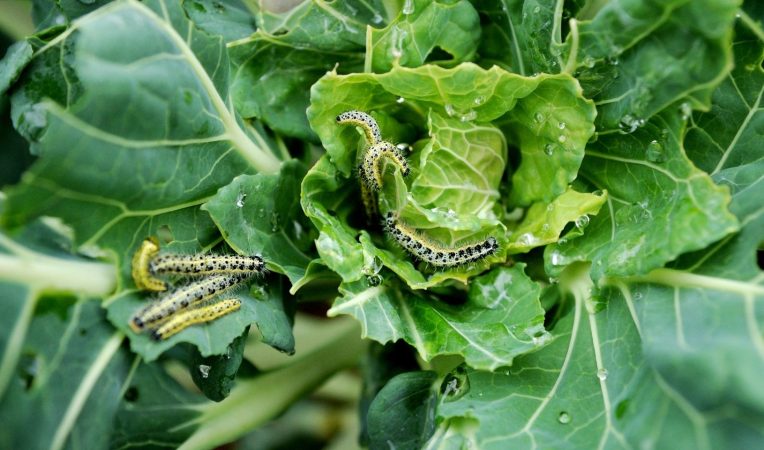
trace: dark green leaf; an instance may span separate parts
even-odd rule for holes
[[[194,351],[190,366],[190,371],[193,381],[205,395],[209,399],[219,402],[228,396],[233,385],[237,373],[242,362],[244,346],[249,332],[248,326],[242,335],[234,339],[224,354],[205,357]]]
[[[368,418],[369,435],[370,439],[369,448],[373,450],[394,448],[405,449],[420,449],[432,434],[435,427],[433,412],[435,407],[436,395],[434,384],[437,378],[437,373],[426,371],[420,372],[409,372],[398,375],[390,380],[375,398],[370,406]]]

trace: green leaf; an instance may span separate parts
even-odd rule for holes
[[[0,96],[3,96],[10,86],[20,76],[21,72],[28,63],[32,59],[33,51],[32,47],[25,39],[9,46],[4,57],[0,62]]]
[[[764,93],[764,70],[761,65],[764,58],[764,34],[760,23],[756,24],[748,19],[743,19],[736,25],[735,52],[735,67],[714,93],[712,106],[709,112],[692,114],[685,138],[685,146],[692,161],[710,174],[716,183],[729,187],[734,199],[729,209],[744,223],[749,223],[761,210],[761,197],[764,191],[764,161],[761,157],[761,137],[764,132],[764,114],[762,110],[762,97]]]
[[[120,265],[120,288],[133,285],[129,275],[131,255],[146,236],[161,235],[174,251],[197,252],[214,245],[218,238],[214,223],[198,208],[237,175],[255,170],[273,173],[281,166],[261,131],[240,121],[230,106],[228,95],[228,64],[222,39],[197,32],[177,2],[157,0],[146,5],[132,1],[112,3],[81,19],[37,51],[13,97],[15,125],[32,142],[32,149],[41,156],[20,184],[9,191],[2,222],[7,226],[18,226],[42,214],[60,217],[73,228],[77,248],[109,257]],[[244,313],[225,319],[229,326],[212,344],[203,330],[193,331],[191,340],[206,354],[218,353],[256,317],[255,308],[245,306]],[[123,330],[127,319],[142,302],[133,291],[125,291],[110,303],[109,317]],[[121,114],[114,116],[114,105],[125,105]],[[161,345],[146,353],[155,359]],[[124,42],[136,43],[126,48]],[[272,301],[281,304],[280,296]]]
[[[369,408],[375,398],[382,388],[395,376],[404,373],[419,370],[419,365],[412,347],[402,341],[383,345],[373,342],[368,347],[361,364],[363,379],[363,388],[359,406],[361,427],[359,441],[360,445],[368,447],[369,443],[369,429],[368,418]]]
[[[120,346],[124,336],[114,330],[104,319],[99,302],[71,298],[49,297],[38,301],[37,294],[26,286],[3,282],[0,285],[4,298],[21,308],[13,318],[16,322],[5,346],[1,372],[8,387],[0,402],[0,418],[4,425],[0,435],[0,445],[7,448],[44,448],[61,449],[69,442],[86,442],[97,447],[107,446],[111,429],[111,419],[115,416],[119,402],[119,384],[127,372],[127,355]],[[29,425],[34,424],[34,432],[30,432]]]
[[[438,375],[434,372],[424,371],[402,373],[390,380],[374,399],[369,409],[368,422],[370,442],[368,448],[373,449],[403,448],[408,449],[421,448],[431,435],[435,427],[434,418],[431,413],[436,401],[436,396],[434,385]]]
[[[408,158],[413,167],[408,187],[400,178],[380,195],[382,210],[402,210],[407,222],[448,245],[494,235],[502,243],[504,236],[495,209],[507,157],[503,137],[490,121],[503,120],[503,125],[523,154],[523,160],[513,177],[512,196],[520,204],[551,200],[563,192],[574,178],[583,155],[583,146],[593,131],[594,109],[582,96],[576,83],[567,76],[520,77],[496,68],[485,70],[471,64],[462,64],[451,70],[429,65],[414,69],[398,67],[385,74],[326,75],[313,88],[308,117],[327,150],[327,155],[310,170],[303,183],[302,207],[321,233],[316,245],[323,261],[347,282],[356,281],[373,269],[367,268],[374,257],[380,258],[413,288],[432,286],[450,278],[463,281],[481,270],[476,268],[469,274],[463,269],[440,272],[426,279],[404,260],[383,250],[362,235],[363,248],[356,243],[353,206],[359,205],[357,181],[350,176],[356,162],[360,136],[352,127],[338,127],[335,120],[337,114],[354,108],[376,114],[384,137],[394,142],[429,135],[429,140],[415,146]],[[545,146],[553,146],[552,155],[545,154]],[[431,110],[425,123],[425,110]]]
[[[435,56],[436,62],[443,64],[453,64],[470,60],[474,57],[480,32],[478,15],[468,0],[431,1],[427,0],[407,0],[403,5],[398,16],[382,29],[371,28],[368,35],[369,43],[367,63],[375,73],[388,71],[396,65],[408,67],[417,67],[425,63],[431,55]],[[447,60],[440,60],[440,55],[432,55],[436,49],[446,53]]]
[[[652,280],[664,285],[665,297],[643,290],[645,286],[626,284],[614,289],[608,287],[601,293],[608,301],[607,309],[595,313],[587,267],[572,266],[561,278],[560,288],[572,295],[572,301],[562,306],[566,312],[551,332],[558,338],[541,351],[518,358],[510,369],[493,373],[470,370],[460,389],[448,391],[441,396],[438,413],[442,421],[428,445],[432,448],[455,448],[463,445],[478,448],[584,448],[596,443],[603,448],[673,447],[680,441],[682,448],[736,448],[749,446],[763,438],[764,417],[760,409],[753,411],[740,398],[716,394],[736,389],[736,381],[713,376],[706,366],[683,364],[671,350],[675,326],[665,322],[690,321],[693,332],[688,343],[692,355],[705,354],[705,346],[714,339],[707,333],[707,323],[728,315],[705,309],[697,302],[704,301],[694,293],[709,286],[686,284],[689,290],[677,292],[666,280]],[[735,355],[727,350],[744,342],[738,340],[724,351],[726,362],[715,361],[715,366],[723,370],[731,366],[737,374],[738,362],[761,371],[762,355],[747,363],[748,354]],[[653,348],[667,360],[673,360],[671,379],[658,368],[651,367]],[[691,378],[707,392],[700,396],[683,395],[688,390],[682,383]],[[747,335],[747,330],[734,330],[734,319],[719,326],[739,336]],[[753,378],[747,378],[743,389],[754,389]],[[738,307],[734,317],[753,317],[740,314],[743,310]],[[753,340],[743,344],[754,352]],[[708,403],[708,397],[716,397],[717,403]],[[716,342],[719,350],[729,344]],[[724,300],[718,304],[736,308]],[[719,417],[720,407],[729,412]],[[753,375],[753,371],[746,367],[744,373]],[[648,346],[642,351],[641,338]],[[678,301],[683,308],[674,309]],[[650,312],[657,306],[661,311]]]
[[[201,356],[198,352],[194,351],[190,365],[191,378],[208,399],[219,402],[228,396],[233,385],[237,373],[242,362],[244,347],[250,328],[245,328],[244,334],[234,339],[227,349],[225,354],[206,357]]]
[[[203,205],[202,209],[208,212],[230,246],[240,254],[252,255],[257,254],[263,256],[271,268],[288,276],[292,284],[297,284],[305,275],[307,267],[314,256],[312,251],[314,235],[309,222],[300,208],[299,199],[300,183],[306,172],[305,167],[297,161],[290,161],[283,164],[279,174],[240,175],[229,184],[221,189]]]
[[[470,366],[492,370],[498,367],[511,365],[517,355],[530,352],[546,344],[551,336],[544,330],[542,310],[539,303],[540,287],[523,273],[524,263],[510,268],[499,268],[472,280],[465,304],[452,305],[424,293],[403,290],[388,281],[378,286],[369,286],[365,281],[340,285],[341,298],[336,299],[328,315],[348,314],[360,321],[363,328],[363,335],[381,343],[403,339],[416,348],[421,358],[427,361],[438,355],[454,354],[463,356]]]
[[[604,129],[618,128],[630,132],[664,109],[682,99],[686,99],[685,109],[709,107],[710,93],[731,68],[732,49],[730,28],[740,2],[736,0],[719,0],[647,2],[628,0],[618,0],[606,3],[592,18],[573,25],[566,41],[570,54],[566,70],[570,72],[577,68],[581,71],[578,77],[588,97],[594,99],[598,106],[598,126]]]
[[[380,7],[376,2],[365,2],[358,7],[342,2],[330,5],[322,1],[304,1],[292,10],[281,12],[270,11],[264,6],[258,6],[257,20],[259,28],[253,35],[228,43],[234,69],[231,89],[236,108],[244,118],[260,118],[275,130],[288,136],[314,141],[316,136],[310,128],[304,111],[309,105],[310,86],[332,68],[345,72],[362,70],[364,54],[364,30],[368,24],[381,22]]]
[[[211,34],[222,36],[226,42],[247,37],[256,31],[254,18],[246,6],[244,0],[187,0],[182,5],[189,18],[199,28]]]
[[[589,145],[580,175],[596,188],[608,191],[607,209],[593,218],[581,237],[578,231],[546,249],[547,271],[552,274],[558,273],[561,267],[573,261],[593,261],[592,274],[596,280],[602,275],[619,276],[643,274],[662,266],[682,253],[703,248],[738,229],[737,219],[728,211],[730,199],[728,190],[714,184],[710,177],[693,166],[687,158],[680,140],[686,125],[677,111],[669,110],[656,117],[643,127],[626,137],[616,134],[601,136],[596,142]]]
[[[187,439],[198,426],[197,422],[201,414],[200,410],[209,403],[200,395],[186,391],[157,364],[141,364],[136,360],[133,375],[123,387],[120,404],[113,424],[110,429],[111,433],[109,448],[122,449],[138,447],[158,447],[177,448]]]
[[[557,242],[561,233],[568,223],[573,222],[580,224],[588,219],[588,215],[596,215],[607,199],[607,195],[603,192],[595,194],[583,193],[570,189],[546,205],[542,202],[533,204],[527,211],[524,218],[513,232],[513,239],[508,245],[509,253],[515,253],[526,252],[533,248]]]

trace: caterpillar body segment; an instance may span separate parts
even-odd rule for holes
[[[398,167],[404,177],[410,173],[410,168],[406,159],[398,147],[388,142],[383,141],[368,148],[364,156],[364,159],[361,165],[361,176],[366,185],[373,191],[380,191],[382,184],[382,165],[383,159],[389,160]]]
[[[153,340],[164,340],[193,325],[210,322],[237,310],[241,308],[241,302],[237,299],[225,299],[225,300],[209,302],[194,308],[182,311],[172,316],[150,332]]]
[[[212,255],[198,254],[194,255],[160,254],[151,260],[149,264],[149,272],[154,275],[180,275],[193,277],[228,274],[241,274],[252,275],[265,273],[265,263],[261,257],[257,256],[227,255]]]
[[[380,129],[375,119],[370,115],[360,111],[351,110],[338,115],[336,118],[337,123],[342,124],[348,124],[357,126],[361,128],[369,145],[374,145],[378,143],[382,140]]]
[[[213,275],[199,280],[177,289],[146,306],[132,317],[129,323],[130,328],[137,333],[148,327],[150,328],[165,321],[179,311],[189,308],[191,305],[198,304],[233,288],[250,276],[243,274],[227,275]]]
[[[397,220],[394,213],[390,212],[385,215],[385,229],[402,247],[417,258],[439,268],[447,268],[476,262],[495,253],[499,248],[497,240],[493,237],[489,237],[483,241],[468,245],[452,248],[444,246],[423,237],[411,228]]]
[[[163,291],[167,290],[167,284],[163,281],[154,277],[149,268],[151,260],[155,258],[159,251],[159,246],[158,241],[154,238],[146,238],[133,256],[131,271],[132,277],[137,287],[142,290],[159,291]]]

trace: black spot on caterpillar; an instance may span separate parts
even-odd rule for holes
[[[233,288],[243,281],[249,278],[248,274],[227,275],[213,275],[188,284],[169,293],[143,308],[132,317],[129,323],[131,329],[137,333],[141,332],[144,328],[158,325],[168,320],[177,312],[198,304]]]
[[[149,261],[149,272],[153,275],[181,275],[194,277],[221,274],[243,274],[256,275],[263,274],[265,270],[265,264],[262,258],[258,256],[224,255],[197,254],[193,255],[169,254],[161,254]]]
[[[482,242],[453,248],[446,247],[423,237],[410,227],[398,222],[394,213],[388,212],[385,217],[385,229],[402,247],[417,258],[436,267],[452,267],[478,261],[495,253],[498,249],[498,243],[494,237],[489,237]]]
[[[173,315],[158,327],[152,330],[151,335],[152,339],[157,340],[163,340],[168,338],[190,326],[197,324],[209,322],[239,309],[242,303],[237,299],[226,299],[221,301],[209,302],[192,309],[186,310]]]
[[[335,118],[338,124],[351,124],[361,128],[369,145],[374,145],[378,143],[382,140],[381,133],[378,125],[374,118],[363,112],[353,110],[342,113]]]

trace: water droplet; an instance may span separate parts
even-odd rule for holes
[[[566,123],[564,122],[559,122],[558,124],[558,128],[561,130],[565,129],[566,127]]]
[[[415,9],[414,6],[414,1],[412,0],[405,0],[404,5],[402,9],[402,13],[405,15],[409,15],[413,13]]]
[[[630,114],[625,114],[621,119],[619,123],[619,128],[624,132],[628,133],[632,133],[645,124],[644,119],[638,118]]]
[[[541,228],[542,231],[544,232],[548,232],[550,228],[550,224],[548,223],[544,223]]]
[[[607,369],[603,368],[600,368],[597,372],[597,376],[599,380],[603,381],[607,379],[608,373]]]
[[[378,24],[382,22],[383,20],[383,18],[379,13],[375,13],[375,14],[372,19],[372,21],[374,24]]]
[[[570,415],[567,412],[563,411],[558,416],[558,422],[562,424],[566,424],[570,423],[571,419]]]
[[[242,208],[246,199],[247,195],[245,193],[239,192],[239,194],[237,196],[236,201],[235,203],[238,208]]]
[[[561,143],[565,143],[567,139],[567,136],[562,134],[558,137],[558,141]]]
[[[540,123],[544,121],[545,118],[543,113],[539,112],[537,112],[534,116],[536,122]]]
[[[550,258],[550,260],[551,264],[555,266],[559,266],[564,264],[564,258],[560,252],[556,250],[555,250],[551,253]]]
[[[537,240],[535,236],[531,233],[523,233],[518,239],[518,243],[523,246],[531,246],[535,244]]]
[[[634,299],[637,300],[641,300],[643,298],[643,294],[640,292],[636,292],[633,296]]]
[[[477,112],[473,110],[470,110],[470,111],[460,116],[460,121],[463,122],[468,122],[476,119],[477,117]]]
[[[381,285],[383,281],[383,277],[377,274],[373,274],[375,275],[370,275],[366,277],[368,282],[369,286],[373,286],[372,287]]]
[[[451,104],[446,104],[444,108],[445,108],[445,112],[446,112],[448,116],[453,117],[456,113],[454,106]]]
[[[549,156],[552,156],[554,152],[554,145],[550,143],[549,143],[544,146],[544,153]]]
[[[683,121],[689,119],[692,114],[692,106],[687,102],[683,102],[680,106],[680,110],[682,117]]]
[[[660,163],[665,161],[666,157],[664,151],[663,145],[656,140],[653,140],[648,144],[646,152],[646,158],[650,161],[656,163]]]
[[[551,204],[547,205],[546,210],[549,212],[553,211],[555,209],[555,205],[553,203],[549,203]]]
[[[405,98],[401,97],[400,97],[395,101],[399,104],[401,104],[405,102]]]
[[[536,6],[533,10],[534,15],[539,13],[541,9],[540,6]]]
[[[478,96],[473,101],[475,105],[482,105],[485,101],[486,100],[484,96]]]
[[[590,220],[588,216],[589,215],[582,215],[575,220],[575,225],[580,231],[584,228],[589,224]]]
[[[590,55],[587,55],[582,62],[585,67],[590,68],[594,67],[595,63],[595,59]]]
[[[198,366],[198,369],[202,377],[202,378],[207,379],[209,376],[209,372],[212,366],[204,365],[203,364]]]

